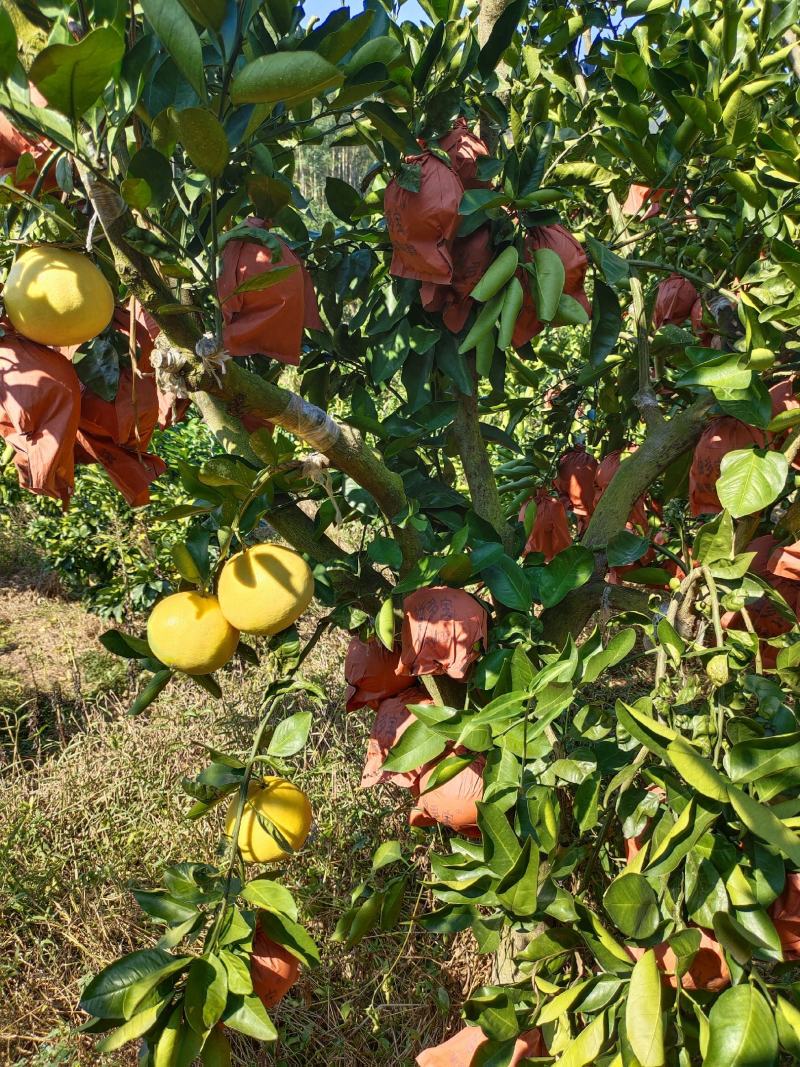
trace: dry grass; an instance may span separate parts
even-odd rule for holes
[[[23,654],[0,658],[0,682],[30,700],[31,679],[20,666],[30,659],[36,671],[34,691],[41,713],[56,691],[69,694],[70,715],[40,724],[38,745],[6,767],[0,798],[0,1064],[54,1067],[58,1064],[134,1067],[134,1049],[101,1059],[74,1029],[82,1021],[76,1007],[81,987],[92,974],[121,953],[153,943],[157,935],[128,892],[130,884],[158,884],[164,866],[182,860],[213,861],[219,833],[219,816],[191,824],[181,816],[189,801],[180,791],[181,776],[198,772],[203,763],[202,743],[244,751],[252,735],[252,713],[269,672],[265,665],[245,675],[235,668],[224,681],[225,700],[216,704],[188,682],[170,687],[141,719],[126,718],[125,674],[96,651],[97,622],[74,606],[18,589],[5,589],[1,603],[5,645],[25,642]],[[304,920],[322,948],[322,966],[306,974],[274,1014],[282,1038],[276,1050],[257,1049],[242,1041],[233,1062],[251,1067],[273,1064],[285,1067],[410,1065],[419,1049],[440,1040],[453,1022],[453,1012],[468,991],[486,978],[486,957],[476,957],[466,934],[451,942],[421,932],[406,921],[417,901],[410,893],[404,920],[396,932],[371,934],[352,952],[328,941],[352,888],[369,875],[372,850],[379,841],[395,835],[412,842],[405,824],[405,796],[384,789],[363,793],[357,789],[368,729],[367,718],[343,714],[342,696],[343,637],[328,633],[307,660],[303,673],[330,692],[330,703],[318,717],[295,776],[312,797],[317,828],[310,849],[287,867],[285,880],[303,902]],[[416,837],[421,867],[431,837]]]

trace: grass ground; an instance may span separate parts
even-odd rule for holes
[[[121,953],[153,944],[158,935],[134,903],[129,886],[158,884],[165,865],[183,860],[213,861],[220,828],[218,814],[195,824],[182,818],[188,802],[180,789],[181,778],[203,766],[203,743],[245,752],[253,729],[252,710],[270,672],[265,665],[243,676],[235,667],[224,679],[224,701],[215,703],[190,684],[172,686],[141,718],[126,718],[131,681],[123,665],[105,654],[95,639],[103,624],[63,598],[28,546],[0,545],[0,827],[0,1063],[9,1066],[135,1067],[133,1048],[101,1059],[76,1029],[82,1020],[76,1008],[81,988],[91,975]],[[441,1039],[454,1023],[455,1009],[469,990],[486,978],[488,959],[475,955],[464,934],[448,943],[407,923],[416,900],[408,899],[403,921],[395,932],[370,935],[351,951],[329,940],[353,887],[369,875],[372,851],[379,840],[395,836],[418,845],[416,854],[422,867],[430,836],[411,839],[405,824],[405,797],[384,788],[364,793],[357,788],[368,731],[367,720],[342,710],[344,638],[329,632],[305,663],[304,674],[331,694],[295,776],[312,797],[316,831],[308,851],[288,866],[285,880],[303,902],[305,923],[322,947],[322,967],[305,974],[273,1015],[282,1039],[274,1050],[238,1045],[234,1062],[240,1067],[409,1066],[418,1050]]]

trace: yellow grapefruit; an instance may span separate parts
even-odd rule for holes
[[[305,793],[288,780],[271,775],[260,780],[251,782],[248,789],[248,797],[242,816],[238,837],[238,846],[245,863],[267,863],[282,859],[289,854],[259,821],[259,815],[265,817],[266,823],[274,825],[280,835],[291,847],[293,851],[298,851],[306,841],[312,823],[312,812],[309,800]],[[239,796],[235,793],[228,810],[225,829],[228,836],[233,837]]]
[[[308,565],[297,552],[276,544],[266,543],[257,545],[232,557],[225,565],[219,578],[218,595],[221,609],[226,619],[239,630],[247,633],[269,635],[277,633],[289,626],[306,610],[312,598],[314,589],[313,575]]]
[[[32,248],[23,253],[11,267],[3,292],[3,299],[8,317],[13,327],[23,336],[44,345],[59,347],[77,345],[94,338],[107,327],[114,313],[114,298],[111,288],[102,273],[85,254],[44,245]]]
[[[201,675],[213,672],[228,662],[235,652],[239,638],[238,631],[223,617],[217,597],[203,595],[194,591],[185,591],[168,596],[157,604],[148,619],[147,632],[148,641],[155,656],[166,665],[192,675]]]

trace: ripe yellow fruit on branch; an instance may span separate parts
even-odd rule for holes
[[[166,665],[191,675],[203,675],[217,670],[232,658],[239,640],[239,633],[225,618],[216,597],[203,595],[195,591],[177,592],[156,604],[148,620],[147,631],[148,642],[155,656]]]
[[[13,327],[24,337],[44,345],[57,347],[81,344],[94,338],[108,326],[114,311],[114,298],[111,288],[102,273],[85,254],[43,245],[28,249],[13,263],[3,290],[3,299],[8,317]]]
[[[307,609],[314,592],[313,575],[308,565],[297,552],[276,544],[266,543],[257,545],[232,557],[223,567],[218,584],[218,594],[221,610],[227,620],[241,632],[266,635],[276,634],[290,625]]]
[[[245,863],[268,863],[285,858],[289,853],[259,820],[259,816],[263,817],[266,825],[272,825],[294,852],[302,848],[308,836],[312,820],[312,810],[307,795],[291,782],[280,777],[268,776],[260,780],[251,782],[248,788],[248,796],[242,816],[238,837],[238,846]],[[229,838],[234,834],[239,797],[237,792],[233,797],[227,813],[225,831]]]

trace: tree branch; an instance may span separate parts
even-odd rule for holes
[[[125,236],[132,222],[129,212],[117,207],[118,195],[111,185],[100,182],[79,165],[79,172],[112,249],[116,268],[124,284],[155,319],[167,340],[185,357],[189,368],[187,376],[193,401],[202,403],[201,393],[205,392],[226,402],[232,415],[253,413],[287,429],[327,456],[333,465],[351,477],[374,497],[383,514],[391,523],[402,552],[405,571],[412,567],[423,552],[420,535],[411,525],[401,526],[395,520],[409,507],[401,477],[388,469],[354,429],[337,423],[324,412],[295,394],[246,371],[233,360],[227,362],[224,375],[219,379],[209,372],[202,372],[194,349],[201,335],[199,326],[191,314],[165,315],[161,310],[165,304],[175,304],[174,297],[149,259],[131,247]]]
[[[693,446],[703,429],[707,412],[714,401],[710,395],[699,398],[687,409],[653,427],[637,450],[624,462],[602,495],[594,511],[582,541],[583,546],[604,553],[608,540],[624,526],[635,502],[667,468],[672,462]]]
[[[577,637],[586,626],[596,611],[603,607],[616,612],[630,611],[647,612],[649,605],[649,593],[645,590],[619,585],[610,585],[598,576],[579,589],[572,592],[554,608],[547,609],[541,616],[546,640],[560,651],[569,635]]]
[[[713,402],[713,396],[699,397],[688,409],[653,427],[640,447],[624,462],[600,498],[581,543],[595,552],[595,577],[586,585],[570,593],[556,608],[549,609],[541,616],[547,638],[557,645],[562,644],[568,634],[578,635],[605,598],[609,606],[622,610],[647,610],[647,592],[622,586],[610,586],[604,580],[606,565],[606,546],[610,538],[624,527],[633,505],[673,461],[694,445],[704,426],[706,413]]]
[[[319,408],[292,392],[265,380],[241,367],[235,360],[228,360],[225,372],[218,380],[209,372],[202,372],[189,381],[193,392],[205,392],[222,400],[234,415],[251,413],[267,419],[306,441],[317,451],[325,455],[333,466],[349,476],[373,496],[384,515],[392,524],[394,535],[401,547],[405,569],[409,569],[422,555],[423,549],[419,533],[412,525],[399,525],[398,519],[409,507],[401,476],[387,468],[354,428],[337,422]]]
[[[499,535],[506,551],[513,555],[514,533],[504,517],[495,475],[489,459],[488,450],[481,431],[477,405],[478,380],[474,370],[474,360],[470,360],[470,368],[475,390],[472,396],[457,395],[458,406],[452,432],[463,467],[475,513],[489,523]]]
[[[324,534],[320,535],[315,531],[314,523],[295,502],[288,498],[279,502],[267,515],[267,521],[289,544],[330,568],[329,576],[337,590],[347,593],[371,609],[376,609],[391,587],[370,567],[362,567],[357,555],[350,555]],[[223,403],[206,393],[196,393],[192,397],[206,424],[226,450],[261,467],[261,462],[249,443],[249,435],[239,419],[232,415]]]

